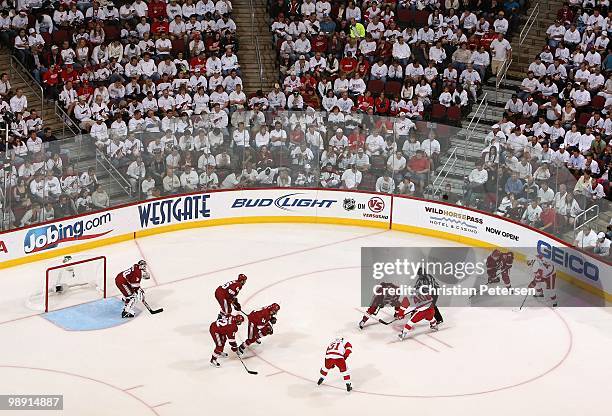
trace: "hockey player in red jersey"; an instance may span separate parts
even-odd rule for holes
[[[550,302],[553,307],[557,307],[556,284],[556,273],[554,265],[540,255],[527,258],[527,264],[531,269],[535,276],[528,286],[528,288],[536,288],[536,297],[546,298]]]
[[[221,313],[228,315],[232,314],[232,307],[241,312],[241,307],[237,299],[238,294],[246,282],[247,276],[243,274],[239,274],[237,280],[228,282],[218,287],[215,291],[215,296],[221,308]]]
[[[273,334],[273,325],[277,323],[276,315],[280,309],[279,305],[275,303],[268,306],[252,312],[248,315],[248,339],[240,345],[238,349],[238,354],[243,354],[246,348],[254,343],[261,343],[260,338]]]
[[[135,316],[134,309],[134,305],[137,300],[144,301],[144,292],[140,285],[142,279],[149,279],[150,277],[146,269],[147,268],[147,264],[145,260],[141,260],[128,269],[118,274],[115,279],[115,283],[117,287],[123,295],[124,307],[122,314],[122,318],[131,318]]]
[[[235,339],[235,335],[238,330],[238,326],[244,321],[243,315],[221,315],[215,322],[211,323],[209,330],[215,344],[215,348],[211,357],[210,364],[215,367],[220,367],[220,363],[216,359],[220,357],[226,357],[229,355],[224,352],[225,344],[228,340],[232,351],[237,353],[238,347]]]
[[[507,288],[511,287],[509,275],[509,271],[512,267],[514,258],[513,252],[503,253],[499,250],[495,249],[487,258],[486,261],[488,284],[499,283],[501,276],[501,279]]]
[[[404,298],[401,303],[399,317],[402,319],[407,316],[408,320],[405,325],[402,331],[398,336],[401,340],[406,339],[410,331],[414,329],[415,324],[423,320],[429,321],[431,330],[438,331],[438,325],[435,317],[436,311],[432,295],[426,295],[418,294],[413,296]],[[411,308],[413,309],[409,312],[406,311]]]
[[[329,371],[335,367],[338,368],[346,384],[346,388],[349,393],[352,389],[351,380],[346,361],[352,352],[352,344],[341,337],[333,340],[329,345],[326,350],[324,365],[320,370],[321,376],[316,384],[320,385],[324,382]]]
[[[400,305],[399,295],[390,295],[385,292],[374,296],[370,305],[362,319],[359,323],[359,328],[363,329],[365,324],[369,318],[374,317],[380,310],[382,308],[386,306],[391,306],[395,308],[395,316],[397,319]],[[387,282],[382,282],[380,285],[380,290],[385,291],[389,289],[399,289],[395,284]]]

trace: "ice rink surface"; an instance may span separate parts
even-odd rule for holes
[[[25,306],[25,299],[43,283],[46,268],[59,264],[58,258],[0,271],[0,394],[64,394],[64,411],[52,414],[83,416],[108,415],[331,415],[411,414],[420,416],[473,415],[602,416],[612,414],[611,376],[612,372],[612,310],[604,308],[510,308],[449,308],[442,310],[446,322],[439,332],[431,333],[426,324],[418,327],[412,339],[396,342],[400,324],[385,326],[371,321],[362,332],[356,327],[360,317],[360,247],[365,246],[455,246],[451,242],[397,232],[355,227],[307,224],[261,224],[212,227],[162,234],[92,250],[78,256],[107,256],[109,296],[117,296],[113,277],[141,258],[146,258],[154,278],[144,283],[149,304],[166,310],[155,316],[145,311],[129,322],[105,329],[85,331],[66,331]],[[231,353],[218,370],[208,364],[213,346],[208,330],[219,309],[212,293],[219,284],[235,279],[238,273],[245,273],[249,279],[239,298],[246,312],[276,302],[281,306],[274,334],[248,352],[245,363],[260,375],[249,375]],[[326,345],[340,334],[354,345],[349,364],[355,391],[347,393],[337,372],[331,372],[326,385],[315,386]],[[244,338],[247,326],[242,324],[240,338]]]

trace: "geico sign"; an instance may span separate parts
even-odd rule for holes
[[[598,266],[592,263],[571,251],[561,247],[556,247],[544,241],[540,240],[537,245],[537,250],[538,254],[558,265],[562,266],[571,271],[577,274],[585,277],[593,281],[599,281],[599,270]]]

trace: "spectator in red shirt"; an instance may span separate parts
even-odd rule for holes
[[[152,19],[163,18],[167,16],[166,7],[166,3],[160,0],[151,0],[148,5],[148,16]]]
[[[371,91],[367,90],[366,90],[364,94],[365,95],[360,95],[357,100],[357,106],[358,110],[363,112],[367,112],[369,108],[373,108],[374,106],[374,99],[371,94]]]
[[[50,69],[43,74],[43,85],[46,91],[46,94],[56,99],[58,93],[57,91],[57,87],[61,79],[61,74],[60,69],[58,65],[53,65]]]
[[[340,61],[340,69],[341,73],[343,73],[347,75],[347,77],[350,77],[357,67],[357,60],[348,53],[347,52],[347,56],[343,57]]]
[[[543,231],[556,232],[557,228],[557,214],[554,207],[548,203],[542,203],[541,206],[543,210],[540,216],[540,221],[541,219],[543,225],[540,229]]]
[[[376,99],[374,104],[375,108],[376,114],[381,115],[387,115],[389,112],[390,107],[390,103],[389,99],[385,96],[383,92],[382,91]]]
[[[418,192],[421,193],[426,183],[430,169],[430,164],[429,160],[425,154],[422,150],[418,150],[414,156],[408,161],[406,170],[407,169],[409,177],[417,184]]]
[[[72,83],[78,82],[79,78],[79,75],[77,71],[75,71],[72,65],[66,65],[66,67],[62,70],[61,75],[63,82],[65,83],[69,81],[74,82]]]

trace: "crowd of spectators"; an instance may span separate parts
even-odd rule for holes
[[[246,98],[241,92],[240,68],[236,54],[238,43],[235,36],[236,26],[231,17],[232,6],[229,0],[169,2],[136,0],[119,2],[103,1],[54,2],[22,1],[0,5],[0,44],[10,50],[44,88],[46,97],[57,102],[85,133],[91,130],[95,145],[115,161],[120,157],[114,146],[117,137],[127,145],[127,121],[152,116],[153,122],[147,125],[147,131],[159,132],[164,125],[157,116],[164,118],[209,112],[211,108],[228,106],[230,97]],[[0,75],[0,110],[10,124],[9,141],[0,148],[6,167],[2,180],[0,193],[3,216],[1,230],[109,207],[108,193],[99,185],[95,171],[78,172],[71,162],[69,153],[64,151],[36,112],[28,107],[27,98],[21,89],[13,91],[7,74]],[[137,154],[134,148],[123,156]],[[130,122],[130,133],[136,132]]]
[[[59,3],[51,9],[36,2],[24,2],[0,16],[0,42],[10,47],[43,86],[48,97],[58,101],[97,148],[130,182],[133,192],[143,198],[204,189],[268,186],[310,186],[422,195],[448,143],[440,128],[425,121],[438,118],[458,122],[478,97],[483,81],[502,70],[513,52],[509,41],[528,5],[524,1],[436,0],[367,1],[293,0],[271,1],[268,6],[280,67],[279,79],[272,90],[245,95],[236,51],[238,47],[230,0],[140,1]],[[529,67],[529,74],[505,108],[504,118],[491,130],[479,164],[467,178],[460,195],[447,185],[443,193],[447,200],[491,210],[555,233],[574,224],[579,213],[606,197],[609,177],[612,89],[608,73],[612,60],[608,54],[606,4],[592,8],[588,0],[581,4],[571,4],[559,11],[559,22],[548,29],[545,48]],[[23,198],[11,222],[20,225],[45,218],[67,204],[75,213],[108,206],[108,197],[98,185],[94,172],[76,173],[67,154],[54,147],[34,110],[28,112],[24,93],[3,86],[10,81],[2,75],[0,94],[16,117],[9,150],[15,171],[7,175],[13,198]],[[34,172],[25,178],[20,171]]]
[[[596,210],[584,212],[597,204],[600,211],[610,212],[610,190],[612,150],[609,142],[612,135],[612,56],[608,38],[612,31],[612,12],[607,1],[571,1],[558,11],[558,20],[547,28],[541,51],[528,66],[526,75],[514,95],[506,103],[504,116],[487,136],[487,146],[482,151],[482,160],[466,179],[466,197],[474,203],[474,191],[484,207],[497,203],[497,213],[556,234],[576,227],[595,216]],[[586,226],[578,233],[575,244],[579,247],[607,256],[612,235],[611,228],[597,232]]]

